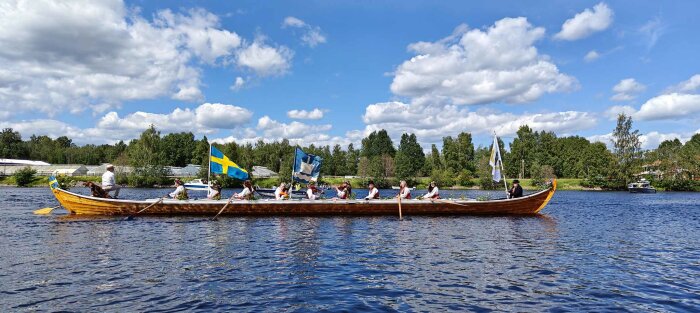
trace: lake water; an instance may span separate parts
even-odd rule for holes
[[[700,304],[700,193],[629,194],[622,192],[558,191],[540,217],[409,217],[402,221],[395,217],[225,217],[213,222],[201,217],[138,217],[132,221],[103,217],[34,216],[31,211],[57,203],[47,188],[24,189],[0,187],[0,311],[247,311],[541,311],[698,311]],[[142,198],[162,195],[165,190],[149,189],[123,189],[122,198]],[[483,192],[465,191],[472,199]]]

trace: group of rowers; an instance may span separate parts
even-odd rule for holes
[[[352,194],[352,186],[349,181],[345,181],[341,185],[334,187],[336,194],[331,200],[346,200],[351,198]],[[315,182],[311,181],[307,186],[306,197],[309,200],[318,200],[325,191],[317,189]],[[282,200],[290,198],[290,184],[281,183],[279,187],[276,188],[274,195],[276,200]],[[434,181],[428,185],[428,193],[418,198],[420,199],[439,199],[439,189]],[[373,181],[369,181],[367,186],[368,194],[364,199],[365,200],[380,199],[379,191]],[[406,181],[401,181],[399,191],[399,193],[394,197],[404,199],[411,199],[411,190],[407,185]]]

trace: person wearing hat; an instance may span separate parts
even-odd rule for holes
[[[207,198],[213,200],[221,200],[221,192],[222,188],[220,183],[218,181],[214,180],[211,185],[209,194],[208,194]]]
[[[518,198],[523,196],[523,190],[519,183],[519,180],[515,179],[517,180],[513,180],[513,184],[511,189],[508,192],[508,198]]]
[[[368,195],[364,198],[365,200],[378,199],[380,198],[379,190],[375,187],[374,182],[370,180],[368,183]]]
[[[178,178],[176,178],[175,181],[176,190],[168,195],[173,199],[182,200],[188,200],[188,196],[185,186],[184,188],[184,183]]]
[[[277,189],[276,189],[274,193],[276,201],[277,200],[282,200],[288,198],[288,192],[289,188],[283,181]]]
[[[439,190],[437,186],[435,181],[431,181],[428,187],[428,192],[426,195],[422,196],[422,199],[439,199]]]
[[[120,188],[116,183],[114,171],[114,166],[109,163],[106,167],[106,172],[102,176],[102,189],[109,194],[110,191],[114,191],[113,198],[117,198],[119,194]]]
[[[318,197],[318,189],[317,189],[314,181],[310,181],[307,187],[307,198],[310,200],[316,200]]]

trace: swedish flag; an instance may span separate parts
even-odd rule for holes
[[[52,190],[58,188],[59,188],[59,184],[57,180],[54,176],[49,176],[49,185]]]
[[[247,180],[249,176],[248,172],[243,169],[233,162],[226,157],[223,153],[213,146],[210,146],[210,169],[212,173],[221,174],[225,174],[230,177],[235,178],[241,180]]]

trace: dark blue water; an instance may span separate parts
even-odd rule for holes
[[[410,217],[401,222],[395,217],[222,218],[214,223],[200,217],[139,217],[135,219],[35,216],[30,211],[56,203],[47,189],[0,188],[0,311],[232,311],[554,311],[698,311],[700,301],[700,193],[659,193],[654,195],[596,192],[558,192],[540,217]],[[159,196],[164,190],[123,190],[126,199]],[[481,192],[467,191],[472,199]]]

